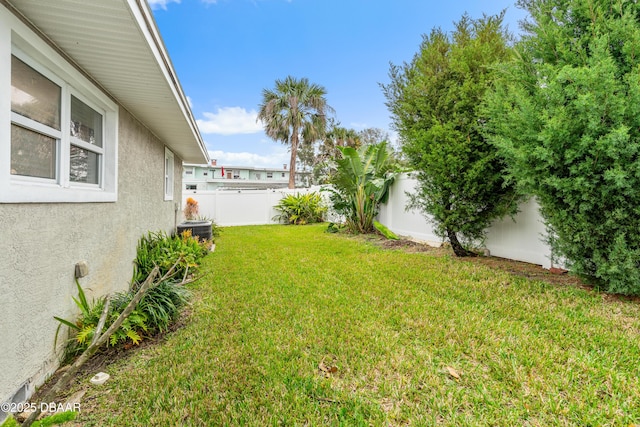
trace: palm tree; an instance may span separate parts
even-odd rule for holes
[[[324,161],[340,157],[340,152],[338,147],[351,147],[357,149],[362,145],[360,135],[355,130],[346,128],[340,126],[340,123],[330,125],[330,130],[326,133],[323,141],[320,147],[319,157]]]
[[[273,139],[290,145],[291,155],[290,159],[289,188],[295,188],[295,177],[297,153],[301,136],[307,141],[314,141],[322,138],[325,132],[327,113],[334,112],[325,99],[326,92],[325,88],[316,84],[310,84],[307,78],[297,79],[288,75],[284,80],[276,80],[275,90],[263,89],[263,102],[259,105],[258,120],[263,122],[267,136]]]

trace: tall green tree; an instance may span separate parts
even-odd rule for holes
[[[316,164],[324,166],[325,170],[328,166],[328,163],[339,157],[340,159],[340,147],[351,147],[356,149],[361,146],[361,139],[358,133],[353,129],[343,127],[340,123],[332,120],[324,137],[320,143],[316,159]]]
[[[454,30],[450,36],[437,27],[424,37],[420,49],[411,62],[402,66],[391,66],[390,75],[391,83],[382,86],[400,139],[403,151],[412,168],[416,169],[418,182],[416,193],[412,195],[412,206],[419,208],[433,219],[436,233],[449,240],[456,255],[461,256],[473,255],[465,244],[483,239],[485,230],[493,220],[515,211],[517,199],[514,186],[505,177],[505,165],[495,149],[484,137],[482,129],[486,119],[480,108],[487,90],[493,83],[495,75],[494,64],[510,57],[509,36],[502,25],[504,13],[496,16],[488,16],[475,20],[465,15],[455,25]]]
[[[313,154],[313,182],[322,184],[328,183],[331,176],[332,166],[335,159],[340,157],[340,152],[339,147],[349,147],[358,148],[361,144],[360,136],[355,130],[343,127],[339,123],[332,118],[328,120],[327,129],[322,139],[318,141],[317,149]]]
[[[297,154],[298,160],[302,170],[307,171],[312,171],[314,167],[316,160],[316,145],[314,141],[305,141],[303,138],[299,143],[298,151]]]
[[[339,122],[331,126],[320,146],[319,157],[322,161],[339,157],[340,152],[338,147],[351,147],[357,149],[362,145],[360,135],[353,129],[341,127]]]
[[[297,79],[289,75],[283,80],[276,80],[274,89],[263,89],[263,102],[259,105],[258,120],[263,122],[266,135],[275,140],[289,145],[291,154],[290,161],[289,188],[295,188],[295,177],[297,153],[301,137],[308,142],[322,138],[325,132],[327,117],[333,110],[327,103],[325,96],[326,92],[325,88],[316,84],[311,84],[307,78]]]
[[[529,12],[531,18],[523,24],[524,35],[517,47],[517,59],[504,66],[504,79],[489,98],[487,112],[492,118],[488,125],[493,141],[507,160],[513,175],[525,189],[536,196],[549,229],[550,239],[555,255],[568,261],[572,269],[608,291],[626,294],[640,294],[640,143],[640,3],[620,0],[528,0],[517,3]]]
[[[366,128],[359,131],[358,132],[362,145],[371,145],[379,143],[385,141],[389,142],[390,138],[389,133],[379,128]]]

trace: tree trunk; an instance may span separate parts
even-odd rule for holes
[[[298,130],[295,126],[291,135],[291,155],[289,171],[289,175],[288,188],[293,190],[295,187],[295,177],[296,163],[298,147],[299,139]]]
[[[456,256],[461,257],[469,257],[476,256],[476,254],[464,248],[460,242],[458,241],[456,233],[452,229],[447,229],[447,233],[449,241],[454,252]]]

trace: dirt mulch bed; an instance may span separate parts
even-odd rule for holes
[[[562,269],[546,269],[539,265],[492,256],[481,256],[461,258],[456,258],[448,244],[438,247],[407,239],[388,240],[381,236],[376,236],[365,239],[382,248],[392,250],[402,250],[408,252],[424,252],[434,256],[451,256],[459,262],[466,262],[479,264],[517,276],[561,286],[572,286],[595,292],[594,287],[586,282]],[[640,296],[636,297],[605,293],[598,293],[605,302],[632,301],[640,304]]]
[[[434,254],[442,252],[443,253],[447,252],[440,248],[436,247],[406,239],[401,239],[397,240],[383,240],[380,242],[380,246],[385,249],[399,249],[403,250],[407,252],[430,252]]]
[[[585,284],[577,277],[569,274],[565,271],[553,273],[539,265],[496,257],[492,257],[479,256],[459,260],[462,262],[468,262],[485,265],[491,268],[506,272],[514,275],[558,285],[569,285],[582,287],[591,289],[591,287]]]
[[[560,271],[552,272],[538,265],[496,257],[486,256],[476,256],[478,257],[455,258],[461,262],[469,262],[484,265],[490,268],[506,272],[514,275],[558,285],[571,285],[591,289],[592,287],[584,283],[577,277],[569,274],[565,271]],[[433,255],[440,256],[449,255],[454,256],[452,250],[447,246],[437,247],[407,239],[391,240],[387,240],[382,239],[371,239],[372,242],[385,249],[389,249],[402,250],[408,252],[427,252]]]

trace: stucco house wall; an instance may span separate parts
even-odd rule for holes
[[[78,280],[90,299],[127,289],[132,275],[137,242],[148,231],[173,231],[181,215],[182,183],[182,161],[209,162],[205,146],[146,4],[133,0],[74,1],[0,0],[0,62],[12,65],[0,67],[0,255],[0,403],[25,401],[58,366],[64,345],[62,339],[54,349],[54,339],[58,323],[52,316],[72,319],[79,315],[72,298],[77,296],[74,266],[83,260],[88,266],[88,274]],[[13,168],[14,128],[32,126],[14,108],[14,58],[32,62],[29,66],[62,88],[61,129],[56,144],[55,179],[40,179],[38,175],[16,172]],[[99,166],[100,182],[96,185],[69,183],[69,131],[68,101],[72,95],[103,110],[104,159]],[[31,129],[41,132],[39,122]],[[27,148],[26,155],[33,156],[35,152]],[[0,423],[6,414],[0,411]]]
[[[174,200],[165,201],[163,181],[164,161],[164,144],[124,109],[119,109],[119,155],[118,170],[119,182],[118,201],[114,203],[0,204],[0,279],[0,314],[0,335],[3,349],[0,353],[0,401],[7,401],[26,384],[27,394],[45,378],[56,365],[57,359],[54,349],[54,339],[57,323],[52,316],[72,318],[77,314],[72,300],[77,294],[74,278],[75,264],[80,261],[87,261],[89,268],[89,275],[78,280],[90,298],[127,289],[132,274],[137,240],[146,232],[161,230],[171,232],[175,225],[175,205],[180,202],[181,158],[174,157]],[[139,167],[139,159],[145,159],[143,168]]]

